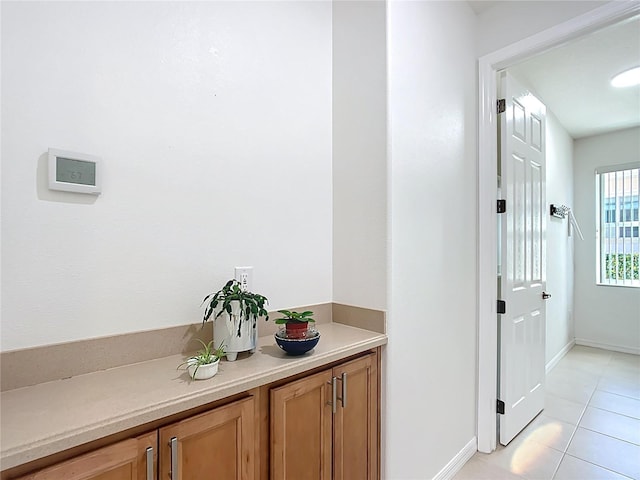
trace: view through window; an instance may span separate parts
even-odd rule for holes
[[[640,163],[613,167],[599,168],[596,173],[597,177],[597,186],[599,202],[598,220],[598,283],[605,285],[633,286],[640,287],[640,213],[639,206],[640,184]]]

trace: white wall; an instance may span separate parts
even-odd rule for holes
[[[618,350],[640,353],[640,289],[628,287],[617,287],[596,285],[596,227],[595,168],[603,166],[637,162],[640,155],[640,128],[633,128],[606,134],[583,138],[575,141],[574,146],[575,157],[574,164],[575,213],[584,235],[584,241],[576,241],[575,256],[576,260],[575,299],[575,324],[576,342]]]
[[[521,1],[501,1],[491,8],[478,15],[478,35],[477,50],[478,56],[482,56],[578,16],[609,2],[605,1],[563,0],[525,0]]]
[[[332,291],[331,41],[331,2],[2,2],[2,351],[201,321],[200,300],[232,276],[235,265],[254,265],[254,290],[267,295],[273,308],[331,301]],[[104,162],[104,192],[97,199],[47,190],[45,154],[49,146],[100,155]]]
[[[476,427],[476,120],[475,16],[465,2],[428,2],[389,2],[388,9],[390,187],[391,271],[385,394],[386,410],[384,447],[386,454],[385,479],[431,479],[474,439]]]
[[[575,236],[568,237],[568,218],[562,219],[550,216],[548,206],[546,210],[547,226],[546,232],[547,248],[547,291],[553,296],[546,303],[546,363],[551,362],[562,350],[574,341],[573,304],[574,296],[574,242],[578,241]],[[552,112],[548,108],[546,122],[546,196],[547,204],[557,204],[573,207],[575,203],[573,196],[573,140]]]
[[[333,3],[333,227],[333,298],[335,302],[383,310],[387,307],[387,199],[386,30],[386,4],[382,1],[339,1]]]

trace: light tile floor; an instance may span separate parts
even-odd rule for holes
[[[552,480],[640,479],[640,356],[609,351],[576,345],[547,376],[545,408],[507,447],[500,446],[491,454],[476,453],[453,480],[499,480],[503,479]]]

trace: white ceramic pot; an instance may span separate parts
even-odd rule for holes
[[[213,377],[218,371],[219,363],[219,359],[213,363],[209,364],[204,364],[197,366],[196,360],[188,360],[187,365],[188,372],[192,379],[199,380],[207,379]]]
[[[213,328],[214,348],[219,348],[222,344],[226,353],[226,357],[228,361],[235,361],[238,353],[246,351],[255,351],[257,340],[257,327],[253,327],[254,323],[253,320],[246,320],[241,312],[239,302],[232,302],[232,311],[231,315],[225,312],[215,319],[213,323]]]

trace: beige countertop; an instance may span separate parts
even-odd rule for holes
[[[203,381],[192,381],[185,370],[175,368],[186,358],[181,354],[2,392],[0,396],[0,469],[4,470],[153,421],[330,363],[387,343],[386,335],[336,323],[317,325],[322,337],[314,350],[300,357],[287,356],[276,344],[272,336],[259,337],[257,352],[234,362],[222,361],[217,376]]]

